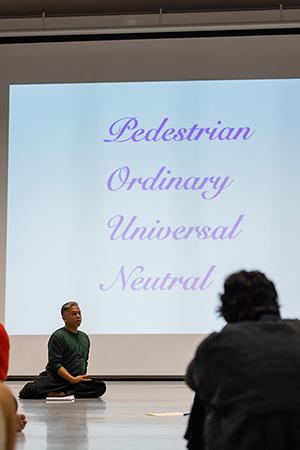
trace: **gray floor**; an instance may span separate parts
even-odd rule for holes
[[[38,400],[27,400],[20,401],[20,410],[24,412],[28,419],[28,423],[23,433],[18,433],[16,450],[60,450],[64,449],[81,450],[181,450],[185,449],[185,443],[182,437],[186,427],[187,417],[151,417],[144,413],[151,412],[189,411],[192,400],[192,392],[181,382],[110,382],[106,393],[102,400],[78,400],[70,404],[48,404],[44,401]],[[9,386],[16,395],[21,387],[20,383],[10,382]]]

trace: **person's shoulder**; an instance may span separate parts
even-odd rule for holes
[[[50,339],[60,338],[61,337],[65,336],[66,331],[64,327],[62,327],[56,330],[51,334]]]
[[[235,340],[236,339],[244,338],[248,336],[255,336],[256,332],[263,331],[269,326],[265,321],[257,320],[252,321],[240,321],[232,323],[228,323],[218,334],[219,339],[223,340],[223,338],[227,340],[231,338]],[[276,321],[269,322],[273,324],[278,324],[279,320],[282,320],[276,318]]]
[[[293,334],[300,334],[300,321],[297,319],[282,319],[281,317],[271,316],[264,316],[258,320],[252,321],[244,321],[228,324],[223,328],[219,334],[221,339],[232,340],[233,343],[237,340],[242,341],[254,341],[259,340],[264,336],[268,336],[272,335],[280,337],[280,335]]]
[[[204,353],[207,352],[211,352],[211,350],[219,348],[220,346],[223,347],[228,342],[232,340],[234,341],[239,338],[240,334],[249,333],[248,327],[245,322],[241,323],[242,322],[233,323],[227,324],[218,332],[214,332],[205,337],[198,347],[198,352]],[[250,329],[251,327],[251,323],[249,323]]]
[[[298,319],[282,319],[281,321],[282,325],[288,328],[293,331],[298,332],[300,332],[300,320]]]
[[[293,319],[281,319],[282,322],[292,326],[299,327],[300,327],[300,320],[295,318]]]
[[[214,332],[204,337],[204,338],[200,343],[197,348],[196,352],[196,356],[202,355],[210,351],[219,340],[220,334],[220,332]]]
[[[88,334],[80,330],[78,330],[79,336],[82,338],[89,340],[89,338]]]

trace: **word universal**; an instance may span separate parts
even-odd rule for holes
[[[186,177],[178,176],[173,176],[171,172],[167,167],[163,166],[151,176],[141,177],[132,175],[130,167],[126,166],[123,166],[113,171],[108,178],[107,183],[108,190],[113,191],[125,190],[130,191],[139,189],[143,191],[167,191],[171,190],[178,191],[196,191],[200,192],[200,196],[205,200],[210,200],[217,197],[234,182],[229,176],[222,176],[218,175],[198,177],[200,176],[190,176]]]
[[[162,142],[179,141],[196,142],[200,140],[217,141],[234,141],[241,140],[245,141],[251,139],[256,132],[250,126],[225,126],[220,119],[213,126],[202,126],[195,122],[190,126],[176,128],[169,125],[170,117],[164,117],[157,126],[149,128],[142,127],[137,117],[124,117],[118,119],[109,126],[108,131],[109,136],[102,140],[107,143],[112,142],[132,142],[137,143],[142,141],[149,142]]]
[[[155,224],[149,227],[145,226],[137,226],[138,216],[133,216],[127,221],[123,215],[116,215],[110,218],[107,224],[111,230],[110,237],[111,240],[164,240],[168,239],[181,240],[186,240],[190,238],[196,238],[200,240],[228,240],[234,240],[241,232],[240,226],[244,217],[244,214],[240,214],[231,225],[220,225],[216,226],[208,225],[185,226],[181,225],[176,227],[166,226],[161,225],[160,219],[155,220]]]

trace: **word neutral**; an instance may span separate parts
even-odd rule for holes
[[[124,265],[122,265],[117,275],[110,285],[105,286],[103,282],[99,286],[100,291],[107,291],[112,289],[115,287],[120,287],[124,291],[127,289],[135,291],[169,291],[177,287],[185,291],[202,291],[207,290],[209,286],[214,282],[211,279],[212,275],[215,270],[216,266],[212,265],[203,276],[190,276],[186,277],[180,276],[175,276],[170,273],[167,273],[162,276],[151,275],[151,276],[144,275],[144,266],[140,265],[135,266],[131,271],[127,272]]]

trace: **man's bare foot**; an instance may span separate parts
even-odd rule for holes
[[[63,391],[52,391],[54,392],[49,392],[47,396],[50,397],[62,397],[66,396],[66,393]]]
[[[23,414],[16,413],[16,431],[19,432],[23,431],[23,430],[25,427],[27,422],[26,418],[27,417]]]

